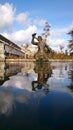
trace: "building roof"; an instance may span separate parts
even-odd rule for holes
[[[7,38],[0,34],[0,40],[1,40],[9,44],[10,45],[11,45],[17,48],[18,49],[22,49],[20,47],[11,41],[7,39]]]

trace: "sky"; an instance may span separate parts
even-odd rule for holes
[[[43,33],[44,25],[45,27],[45,22],[48,22],[51,27],[50,28],[50,35],[47,39],[47,43],[52,49],[56,51],[60,51],[60,45],[64,46],[64,51],[67,49],[68,41],[71,37],[67,35],[67,33],[72,27],[73,29],[73,0],[60,0],[62,1],[56,0],[36,0],[38,1],[32,0],[0,0],[0,34],[1,34],[9,39],[15,43],[20,46],[23,45],[27,44],[31,44],[31,42],[32,34],[36,32],[37,33],[36,37],[37,37]]]

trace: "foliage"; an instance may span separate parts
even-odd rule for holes
[[[68,41],[70,42],[68,46],[68,47],[70,50],[70,52],[73,51],[73,40]]]
[[[73,27],[68,33],[70,36],[71,34],[71,40],[69,40],[68,48],[69,48],[70,53],[72,53],[73,51]]]
[[[53,52],[50,53],[49,58],[50,59],[73,59],[73,55],[69,55],[62,53],[57,53],[53,51]]]

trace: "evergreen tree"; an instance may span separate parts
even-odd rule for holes
[[[71,34],[71,40],[69,40],[69,44],[68,47],[70,51],[70,53],[73,53],[73,27],[68,33],[70,36]]]

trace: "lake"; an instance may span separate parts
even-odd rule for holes
[[[31,62],[12,63],[8,63],[0,62],[0,130],[64,130],[73,130],[73,63],[71,62],[47,62],[42,64]]]

